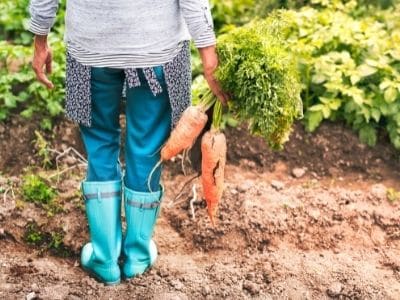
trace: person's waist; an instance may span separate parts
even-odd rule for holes
[[[174,46],[166,49],[154,50],[150,53],[143,52],[121,53],[117,51],[113,53],[100,53],[86,49],[73,41],[66,41],[67,46],[67,50],[76,60],[85,65],[120,68],[125,68],[129,67],[140,68],[158,66],[170,61],[182,50],[185,40],[182,40],[177,42]],[[187,39],[186,42],[190,42]]]

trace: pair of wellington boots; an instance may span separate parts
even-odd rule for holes
[[[83,247],[81,255],[81,264],[84,269],[99,280],[107,285],[114,285],[120,283],[121,277],[128,279],[144,273],[147,269],[153,265],[157,257],[157,249],[153,240],[151,239],[159,212],[163,191],[162,186],[160,191],[148,193],[134,191],[122,186],[122,180],[117,181],[97,182],[84,181],[81,186],[84,199],[91,241]],[[121,203],[123,193],[126,222],[126,233],[122,238],[121,213]],[[122,266],[118,265],[120,254],[122,258]]]

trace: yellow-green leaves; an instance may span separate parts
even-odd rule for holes
[[[287,33],[286,38],[288,49],[296,53],[299,59],[303,91],[302,95],[305,108],[305,116],[304,120],[306,127],[309,131],[315,130],[324,119],[336,120],[342,119],[359,132],[360,140],[372,146],[376,141],[377,129],[385,126],[393,145],[400,150],[400,4],[387,11],[378,11],[372,16],[355,16],[350,8],[355,3],[331,0],[313,0],[313,3],[326,8],[318,9],[305,7],[297,11],[283,11],[274,14],[269,18],[282,18],[286,19],[287,28],[282,30]]]

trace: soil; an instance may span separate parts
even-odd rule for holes
[[[194,173],[183,175],[179,159],[167,164],[163,176],[166,194],[154,237],[159,251],[159,257],[153,268],[141,276],[113,287],[107,287],[87,275],[79,266],[79,251],[88,238],[83,203],[77,190],[85,169],[80,163],[81,159],[74,151],[67,151],[70,147],[84,153],[76,127],[65,120],[60,120],[52,133],[43,134],[51,148],[58,151],[58,160],[52,151],[49,157],[54,166],[48,169],[38,168],[43,162],[33,143],[37,123],[15,118],[13,122],[0,126],[0,194],[0,268],[0,299],[400,299],[400,195],[400,163],[397,152],[392,148],[384,136],[374,149],[359,143],[356,135],[341,124],[325,123],[313,134],[306,133],[298,123],[283,152],[271,152],[260,138],[250,137],[244,127],[227,129],[228,149],[228,164],[226,170],[226,186],[217,217],[217,227],[212,227],[207,217],[205,203],[201,199],[200,181],[196,179],[185,185]],[[23,201],[18,191],[27,165],[31,171],[41,174],[58,191],[57,210]],[[39,232],[43,241],[34,245],[26,238],[33,231]],[[182,187],[180,198],[175,199]],[[198,196],[194,200],[193,188]]]

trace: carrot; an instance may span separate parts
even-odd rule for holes
[[[174,130],[172,131],[170,136],[166,143],[161,150],[161,160],[166,161],[172,158],[178,154],[182,151],[191,147],[195,141],[197,137],[201,132],[207,122],[208,117],[200,107],[196,106],[189,106],[183,113]]]
[[[202,162],[202,176],[201,174],[204,197],[206,201],[207,205],[208,214],[213,225],[215,225],[215,221],[214,218],[217,211],[219,201],[221,200],[224,188],[224,172],[226,161],[226,156],[227,148],[225,135],[217,129],[213,128],[210,131],[206,132],[202,138],[201,144]]]
[[[161,150],[161,158],[150,173],[148,180],[148,185],[150,192],[150,181],[153,174],[155,170],[159,167],[162,162],[169,160],[184,150],[190,148],[194,143],[196,139],[199,135],[207,122],[208,118],[204,111],[204,106],[189,106],[183,113],[176,126],[171,133],[171,134],[167,141],[164,145]]]

